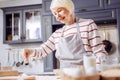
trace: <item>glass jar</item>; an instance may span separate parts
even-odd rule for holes
[[[84,55],[83,59],[83,63],[86,75],[87,74],[92,74],[96,73],[96,57],[95,56],[90,54],[85,54],[87,55]]]
[[[107,55],[106,60],[101,60],[101,71],[103,71],[111,69],[115,69],[120,68],[119,61],[119,57],[115,56],[108,56]]]

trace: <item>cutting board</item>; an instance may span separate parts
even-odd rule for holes
[[[1,70],[0,73],[0,77],[7,76],[17,76],[22,73],[16,70]]]
[[[3,78],[4,77],[0,78],[0,80],[19,80],[17,78],[13,77],[14,78],[10,77],[5,77]]]
[[[17,76],[15,77],[0,77],[0,80],[36,80],[35,76],[29,76],[22,78],[18,78]]]
[[[29,76],[24,78],[22,79],[24,80],[36,80],[35,76]]]
[[[110,69],[112,70],[108,70],[101,72],[101,80],[120,80],[120,69]]]

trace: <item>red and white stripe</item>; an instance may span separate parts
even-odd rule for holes
[[[102,55],[102,56],[107,54],[105,50],[104,49],[103,45],[98,32],[97,27],[93,20],[89,19],[80,19],[80,22],[77,24],[79,25],[73,24],[69,26],[63,26],[64,28],[61,28],[55,31],[45,43],[41,45],[40,49],[37,49],[41,55],[43,57],[44,57],[53,51],[57,49],[60,37],[61,37],[61,34],[63,30],[64,29],[64,32],[62,37],[64,38],[72,35],[77,34],[77,27],[79,27],[81,38],[83,42],[84,47],[87,53],[90,54],[95,54],[97,56],[98,54],[98,57]]]

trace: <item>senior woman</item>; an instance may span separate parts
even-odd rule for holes
[[[73,0],[52,0],[50,8],[57,21],[61,22],[61,23],[65,24],[63,27],[55,31],[46,42],[42,44],[39,48],[35,49],[24,49],[24,60],[28,62],[30,55],[37,58],[41,59],[46,56],[51,52],[55,50],[56,50],[56,54],[55,52],[56,57],[60,62],[60,68],[72,66],[77,65],[81,65],[83,61],[83,55],[86,54],[93,54],[96,56],[97,60],[96,64],[100,62],[99,59],[106,56],[107,55],[106,51],[105,51],[99,35],[96,24],[95,23],[93,20],[89,19],[76,18],[74,12],[74,5],[72,1]]]

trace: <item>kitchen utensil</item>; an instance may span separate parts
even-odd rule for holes
[[[18,60],[17,64],[16,62],[16,67],[18,67],[22,64],[21,63],[19,60],[19,49],[17,54]]]
[[[25,65],[29,65],[29,63],[25,63]]]
[[[24,63],[25,67],[33,68],[32,67],[34,66],[30,63],[25,63],[25,65]]]
[[[12,64],[13,68],[16,64],[15,57],[15,51],[13,54],[13,66]]]
[[[20,60],[22,66],[24,63],[24,61],[22,55],[20,53]]]
[[[8,67],[10,64],[10,50],[8,50],[7,62]]]
[[[109,55],[112,48],[112,44],[108,39],[107,41],[108,35],[108,33],[104,30],[103,34],[105,35],[103,35],[105,39],[102,41],[105,49],[108,53]]]
[[[24,63],[24,61],[22,61],[21,64],[22,66]]]

